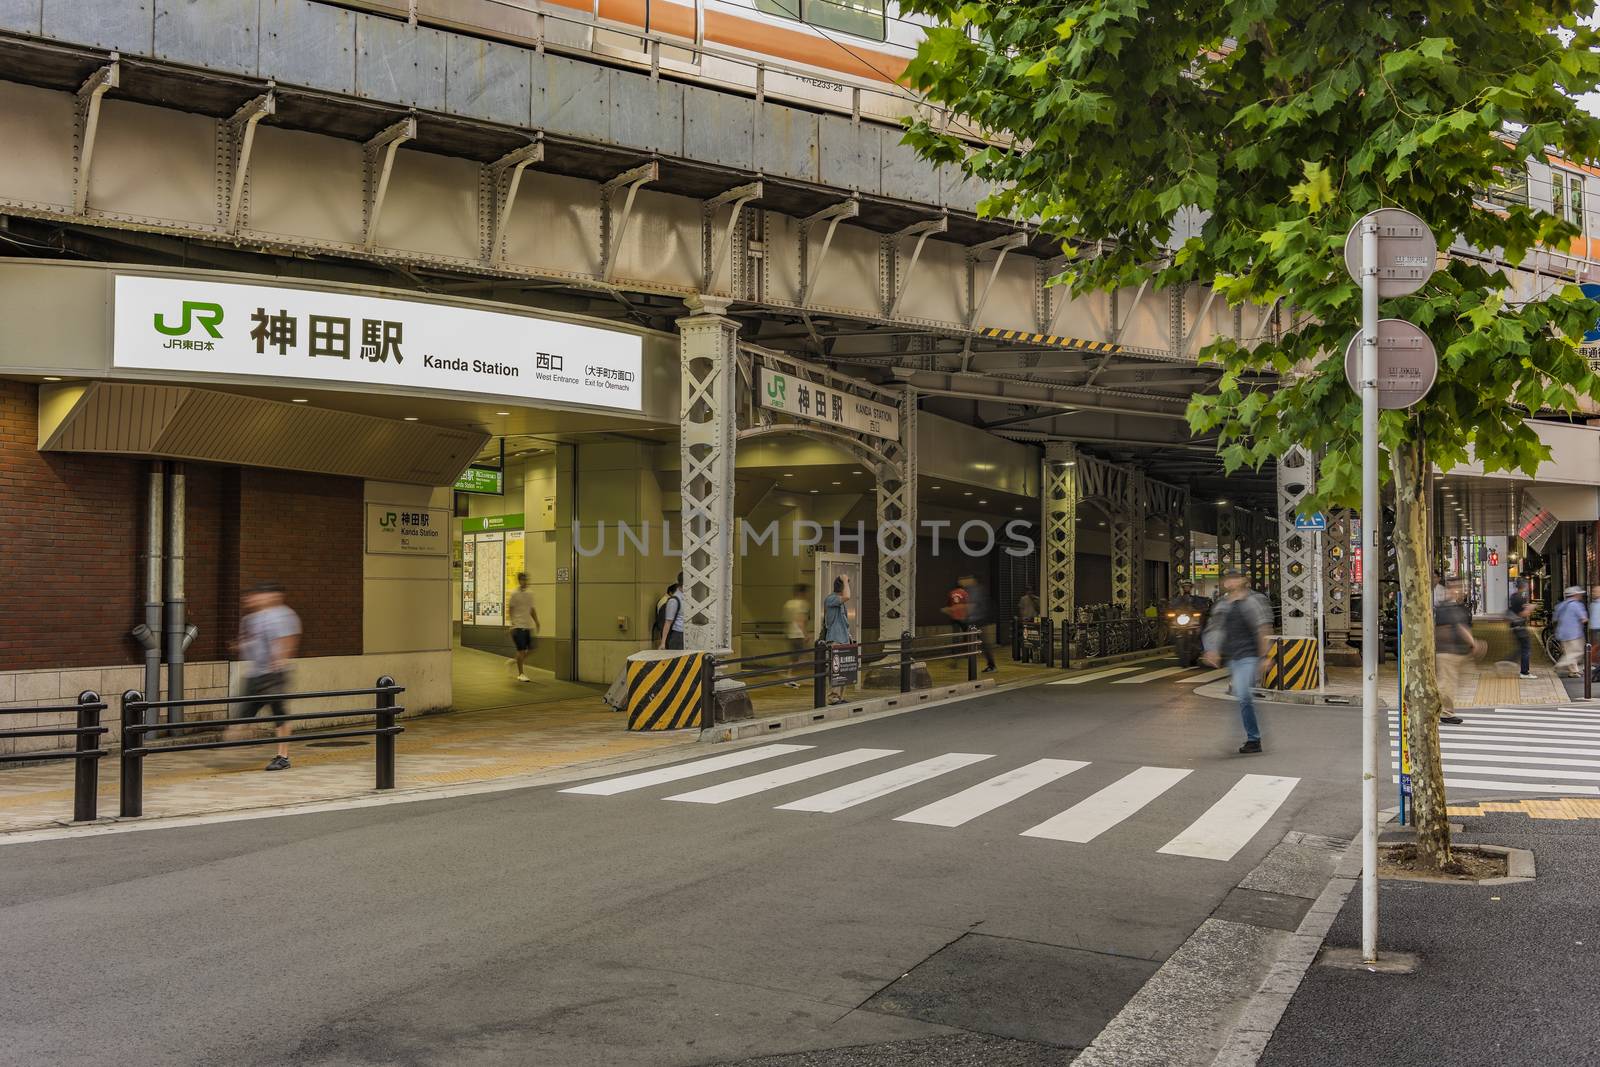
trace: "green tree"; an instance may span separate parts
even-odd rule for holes
[[[1551,153],[1582,161],[1600,156],[1600,124],[1572,99],[1600,84],[1600,36],[1583,24],[1593,2],[1414,0],[1375,4],[1296,0],[1083,0],[904,0],[902,7],[935,20],[906,75],[911,85],[1003,144],[975,148],[933,121],[912,122],[905,139],[928,159],[963,169],[992,188],[980,212],[1029,220],[1082,250],[1057,281],[1078,293],[1140,284],[1216,286],[1230,304],[1277,308],[1281,331],[1245,346],[1219,339],[1199,355],[1221,366],[1215,390],[1190,401],[1191,429],[1216,437],[1226,467],[1261,466],[1298,443],[1321,455],[1316,507],[1359,504],[1360,402],[1344,381],[1342,351],[1360,321],[1360,289],[1346,274],[1341,253],[1345,232],[1362,214],[1381,206],[1405,207],[1427,220],[1446,250],[1459,240],[1519,265],[1538,245],[1561,247],[1576,231],[1568,222],[1518,202],[1488,210],[1475,195],[1523,174],[1525,160]],[[1426,330],[1441,353],[1438,382],[1423,403],[1382,415],[1381,434],[1397,514],[1395,540],[1404,604],[1404,648],[1419,850],[1435,866],[1450,860],[1438,742],[1425,473],[1431,463],[1446,470],[1473,456],[1489,469],[1534,473],[1548,453],[1527,421],[1530,414],[1571,411],[1600,388],[1575,346],[1597,310],[1573,285],[1554,284],[1536,300],[1515,295],[1508,275],[1488,257],[1452,256],[1422,291],[1384,304],[1383,314],[1408,319]],[[1172,219],[1186,206],[1206,212],[1201,235],[1176,246]]]

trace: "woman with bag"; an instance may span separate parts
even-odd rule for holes
[[[840,574],[833,582],[832,592],[823,600],[823,624],[821,639],[830,645],[830,655],[827,669],[829,673],[829,688],[828,703],[832,705],[844,703],[842,675],[835,676],[833,666],[837,654],[832,649],[853,644],[846,605],[852,600],[848,578]],[[836,676],[840,678],[840,684],[833,685]]]

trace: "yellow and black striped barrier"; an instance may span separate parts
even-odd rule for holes
[[[670,650],[651,650],[631,655],[627,664],[627,700],[628,730],[633,731],[653,731],[703,727],[702,710],[705,664],[708,653]]]
[[[1302,691],[1317,689],[1320,684],[1320,667],[1316,637],[1283,637],[1273,636],[1261,688]]]
[[[1122,351],[1122,346],[1114,343],[1082,339],[1059,335],[1049,335],[1024,331],[1000,329],[989,327],[980,330],[980,336],[991,339],[1010,341],[1026,344],[1112,354]]]

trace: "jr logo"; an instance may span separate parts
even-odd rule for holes
[[[380,521],[380,526],[385,529],[391,529],[395,527],[397,518],[396,513],[391,512],[387,512]]]
[[[770,400],[779,405],[785,404],[786,379],[783,375],[772,374],[768,377],[766,391]]]
[[[153,319],[155,329],[161,333],[169,336],[180,337],[188,334],[192,327],[193,322],[197,322],[214,339],[221,339],[219,327],[224,315],[222,305],[214,303],[186,300],[182,302],[180,323],[176,326],[167,325],[163,313],[157,313]]]

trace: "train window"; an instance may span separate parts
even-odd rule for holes
[[[1569,218],[1566,206],[1566,175],[1558,169],[1552,168],[1551,175],[1552,207],[1552,213],[1559,218],[1564,219]]]
[[[1583,180],[1581,176],[1570,176],[1568,201],[1569,219],[1579,226],[1580,232],[1585,230],[1583,191]]]
[[[822,28],[831,29],[874,40],[884,40],[886,36],[886,0],[756,0],[756,8],[762,12],[794,19]]]

